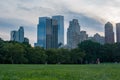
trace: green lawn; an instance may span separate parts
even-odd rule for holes
[[[99,65],[0,65],[0,80],[120,80],[120,64],[101,64]]]

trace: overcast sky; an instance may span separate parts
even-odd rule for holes
[[[36,42],[37,38],[37,30],[38,18],[41,17],[46,16],[50,17],[56,15],[63,15],[65,18],[65,43],[66,41],[66,35],[67,29],[69,25],[69,21],[75,18],[76,19],[78,19],[82,30],[86,30],[89,35],[91,36],[95,34],[96,33],[100,33],[98,34],[104,35],[104,24],[109,21],[113,23],[114,24],[120,22],[120,0],[0,0],[0,37],[4,39],[5,40],[9,40],[10,38],[10,31],[15,30],[16,30],[20,27],[18,26],[24,26],[25,30],[25,36],[29,38],[32,45]]]

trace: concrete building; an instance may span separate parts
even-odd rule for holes
[[[113,25],[109,22],[108,21],[105,25],[105,43],[112,44],[115,42],[114,39],[114,38]]]
[[[105,42],[105,37],[101,36],[100,34],[96,33],[93,38],[92,40],[95,42],[97,42],[101,44],[104,44]]]
[[[80,42],[87,40],[88,40],[88,33],[87,35],[86,31],[80,31]]]
[[[120,23],[117,23],[116,26],[116,37],[117,43],[120,43]]]
[[[69,27],[67,31],[67,44],[71,50],[72,49],[73,49],[77,47],[80,42],[80,26],[77,19],[73,19],[73,20],[69,22]]]
[[[62,47],[64,44],[64,16],[58,15],[59,16],[54,16],[51,18],[57,20],[58,24],[58,47]]]

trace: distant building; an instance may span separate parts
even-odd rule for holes
[[[116,34],[117,42],[120,43],[120,23],[117,23],[116,26]]]
[[[11,37],[10,41],[11,40],[12,41],[16,41],[22,43],[25,41],[24,34],[24,28],[22,26],[17,30],[19,31],[11,31],[11,35],[10,33]]]
[[[58,23],[56,19],[51,19],[52,21],[52,26],[51,24],[52,28],[52,40],[51,38],[52,42],[52,48],[58,48]]]
[[[105,38],[99,34],[97,33],[96,33],[93,38],[92,40],[95,42],[97,42],[101,44],[104,44],[105,42]]]
[[[18,31],[19,41],[19,42],[23,43],[21,42],[24,42],[24,28],[21,26]]]
[[[86,31],[80,31],[80,42],[87,40],[88,40],[88,33],[87,35]]]
[[[25,37],[24,40],[25,43],[29,43],[29,39]]]
[[[49,18],[50,17],[40,17],[39,20],[39,22],[37,30],[37,43],[35,43],[35,46],[39,46],[45,48],[43,49],[57,48],[58,48],[58,25],[57,20]]]
[[[108,21],[105,25],[105,43],[112,44],[115,42],[114,39],[114,38],[113,25],[109,22]]]
[[[77,47],[80,42],[80,26],[77,19],[73,19],[73,20],[69,22],[69,27],[67,31],[67,44],[71,50],[72,49],[73,49]]]
[[[9,40],[14,41],[19,41],[18,31],[11,31],[11,39]]]
[[[64,44],[64,16],[58,15],[59,16],[54,16],[51,18],[57,20],[58,24],[58,47],[62,47]]]

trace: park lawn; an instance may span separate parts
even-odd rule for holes
[[[107,64],[91,65],[93,64],[87,65],[16,65],[8,64],[4,65],[6,64],[1,64],[0,67],[0,80],[120,80],[120,64]]]

